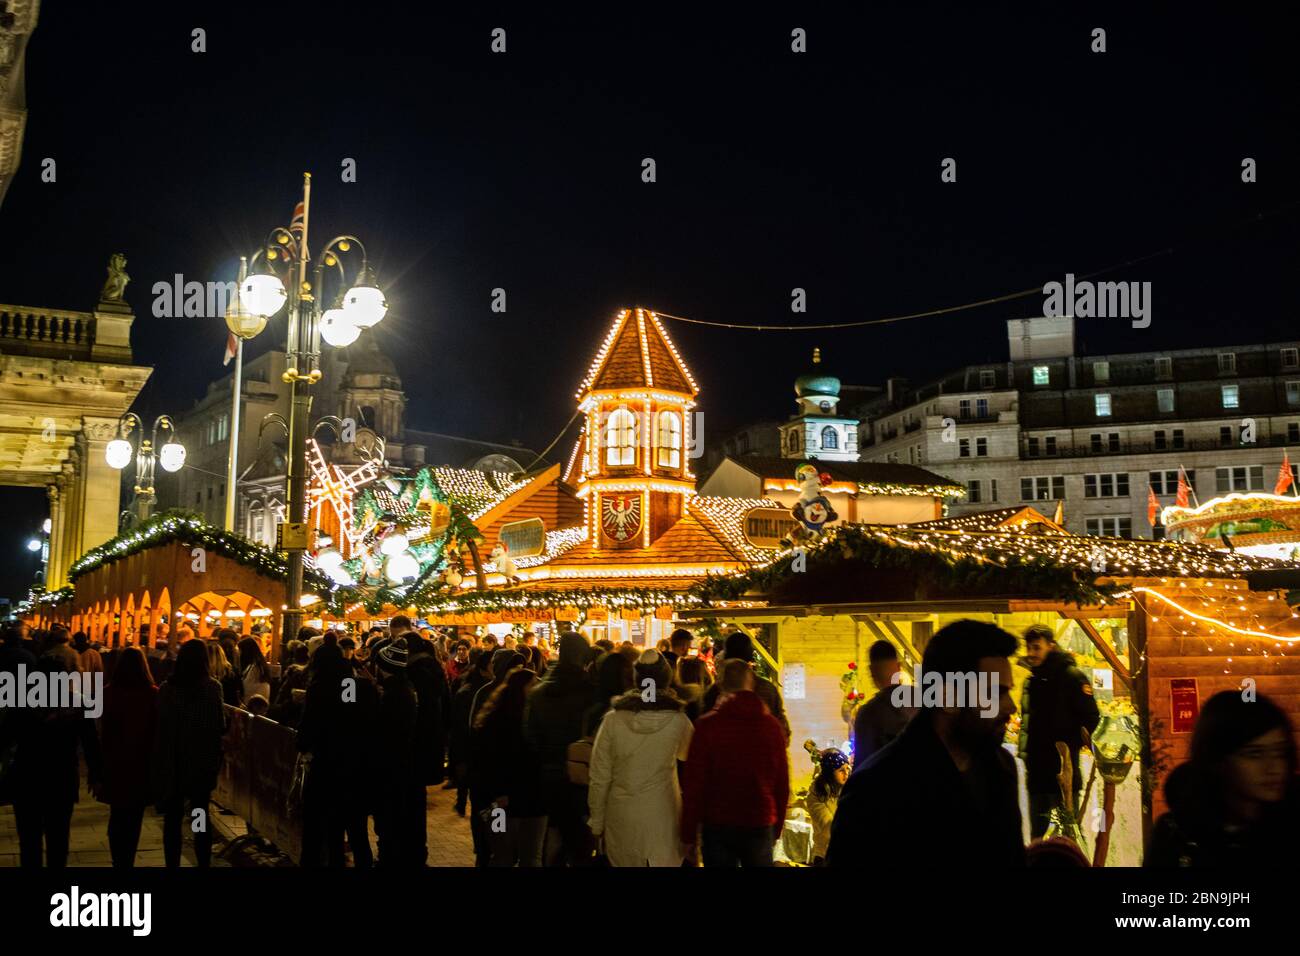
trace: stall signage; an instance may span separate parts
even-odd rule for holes
[[[792,530],[796,522],[788,508],[757,507],[745,513],[743,520],[743,532],[747,541],[754,547],[768,549],[782,547],[781,542]]]
[[[1199,712],[1199,702],[1196,678],[1178,678],[1171,680],[1171,706],[1172,732],[1176,734],[1187,734],[1193,731]]]
[[[800,662],[783,663],[781,675],[781,690],[785,700],[802,700],[806,698],[806,673],[805,664]]]
[[[542,518],[531,518],[504,524],[500,529],[499,538],[505,545],[511,557],[516,559],[530,557],[542,554],[545,549],[545,527]]]

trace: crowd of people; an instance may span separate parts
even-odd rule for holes
[[[812,748],[817,766],[806,796],[792,797],[788,759],[790,728],[779,688],[756,670],[753,641],[743,630],[702,642],[683,628],[653,649],[564,633],[553,644],[532,634],[473,637],[417,626],[403,614],[361,636],[304,629],[281,650],[282,667],[266,661],[259,638],[217,628],[205,638],[184,626],[164,646],[103,649],[59,626],[33,635],[21,624],[5,631],[0,671],[103,674],[107,686],[98,719],[75,707],[11,708],[0,714],[0,799],[14,803],[22,866],[64,866],[83,761],[92,795],[109,806],[108,834],[113,866],[133,866],[146,811],[161,813],[165,863],[178,866],[187,829],[198,866],[209,866],[214,838],[207,821],[232,707],[294,728],[300,757],[294,785],[302,803],[302,866],[411,867],[427,863],[428,787],[455,790],[453,812],[468,819],[477,866],[770,866],[793,799],[800,799],[812,828],[811,860],[817,866],[868,866],[888,852],[957,865],[1087,865],[1081,851],[1049,830],[1062,801],[1060,742],[1074,765],[1099,717],[1089,682],[1048,628],[1033,627],[1024,636],[1026,665],[1020,753],[1027,771],[1031,842],[1023,841],[1017,764],[1003,742],[1015,704],[1011,668],[1022,642],[994,624],[960,620],[936,632],[924,648],[921,674],[984,674],[996,679],[998,699],[903,707],[894,694],[900,666],[892,645],[882,640],[869,650],[869,670],[878,692],[856,710],[850,753]],[[1168,776],[1168,811],[1156,823],[1146,862],[1157,866],[1261,865],[1288,859],[1300,846],[1295,738],[1286,714],[1272,702],[1225,691],[1207,701],[1193,736],[1190,761]]]

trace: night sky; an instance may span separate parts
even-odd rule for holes
[[[1081,345],[1090,352],[1142,350],[1295,338],[1300,230],[1297,66],[1285,25],[1236,10],[1215,16],[1164,3],[1145,13],[1090,5],[1078,15],[981,4],[979,13],[926,4],[902,13],[733,13],[723,19],[652,5],[607,6],[598,14],[421,13],[429,4],[45,4],[26,56],[28,119],[23,164],[0,210],[0,302],[79,310],[93,309],[110,252],[127,254],[136,361],[157,367],[136,408],[149,414],[185,411],[222,372],[223,322],[150,316],[154,281],[228,279],[272,226],[288,223],[305,169],[313,174],[312,245],[343,231],[363,238],[392,308],[377,334],[402,372],[411,427],[545,447],[572,414],[573,394],[615,309],[633,303],[712,322],[797,325],[870,319],[980,300],[1171,249],[1107,277],[1154,283],[1153,325],[1138,331],[1122,320],[1080,320]],[[873,384],[895,374],[920,382],[955,365],[1006,357],[1004,320],[1042,312],[1039,296],[935,319],[831,332],[747,332],[668,323],[701,388],[707,441],[748,422],[792,412],[792,382],[816,344],[846,383]],[[0,573],[24,585],[35,565],[11,563],[40,520],[19,518],[0,536]],[[283,347],[283,317],[250,348]],[[507,54],[490,53],[490,30],[507,29]],[[791,28],[808,30],[808,53],[791,53]],[[1242,157],[1258,160],[1258,183],[1241,183]],[[792,288],[807,289],[808,312],[790,313]],[[1092,28],[1107,29],[1107,53],[1090,52]],[[957,159],[957,183],[940,182],[942,158]],[[339,182],[344,157],[357,160],[358,182]],[[57,160],[57,183],[40,182],[42,158]],[[194,27],[207,30],[207,53],[190,52]],[[656,159],[658,182],[641,182],[642,158]],[[7,514],[34,495],[0,492]],[[494,287],[507,290],[508,312],[490,311]]]

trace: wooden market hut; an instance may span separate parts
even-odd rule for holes
[[[1074,536],[1030,508],[1015,508],[911,525],[840,527],[806,555],[806,568],[800,572],[790,554],[766,568],[739,577],[713,580],[702,589],[711,606],[682,613],[698,621],[739,626],[753,634],[773,663],[792,727],[791,764],[797,778],[810,776],[803,741],[838,747],[848,736],[852,710],[845,689],[873,694],[866,672],[867,647],[879,638],[893,643],[909,677],[933,632],[959,618],[989,619],[1019,636],[1029,624],[1047,623],[1092,676],[1103,715],[1131,713],[1140,735],[1140,759],[1119,792],[1110,862],[1138,863],[1153,818],[1165,809],[1161,784],[1170,769],[1187,758],[1190,736],[1200,705],[1218,691],[1248,688],[1279,703],[1300,727],[1300,626],[1294,604],[1300,596],[1300,568],[1269,560],[1171,542]],[[1028,671],[1016,665],[1016,701]]]
[[[70,569],[71,594],[61,602],[37,604],[29,623],[36,627],[61,622],[74,632],[82,630],[105,647],[117,647],[131,635],[136,642],[146,626],[150,634],[158,634],[158,625],[165,620],[173,627],[183,619],[197,626],[202,637],[215,627],[227,627],[246,635],[259,620],[278,632],[285,600],[284,561],[275,552],[204,524],[196,518],[162,515],[141,527],[122,534],[81,557]]]

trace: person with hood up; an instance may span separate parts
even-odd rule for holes
[[[569,781],[566,768],[568,747],[582,736],[583,715],[591,705],[595,690],[594,683],[584,668],[589,648],[586,638],[575,632],[567,632],[559,638],[559,659],[529,691],[524,714],[524,733],[529,745],[538,757],[543,798],[547,817],[546,854],[548,863],[555,866],[562,854],[572,857],[589,851],[589,840],[584,838],[582,823],[583,806],[577,802],[577,787]]]
[[[1245,700],[1241,691],[1231,690],[1212,695],[1201,710],[1191,740],[1189,761],[1173,769],[1163,787],[1170,810],[1156,819],[1144,867],[1217,868],[1254,872],[1287,871],[1300,853],[1300,781],[1297,777],[1297,751],[1293,729],[1285,711],[1266,697]]]
[[[1090,679],[1076,665],[1073,656],[1058,646],[1052,629],[1044,625],[1033,625],[1025,633],[1026,659],[1034,671],[1023,689],[1020,751],[1025,764],[1031,839],[1041,837],[1049,827],[1052,811],[1063,799],[1058,779],[1062,762],[1056,743],[1065,742],[1071,756],[1074,806],[1078,809],[1083,786],[1078,753],[1085,740],[1085,732],[1091,734],[1101,719]]]
[[[614,700],[612,707],[602,720],[593,745],[588,798],[590,831],[603,845],[605,855],[613,866],[680,866],[687,852],[678,835],[682,803],[677,764],[687,758],[693,727],[685,715],[683,702],[671,693],[672,672],[664,658],[655,650],[646,650],[635,662],[635,686]]]

